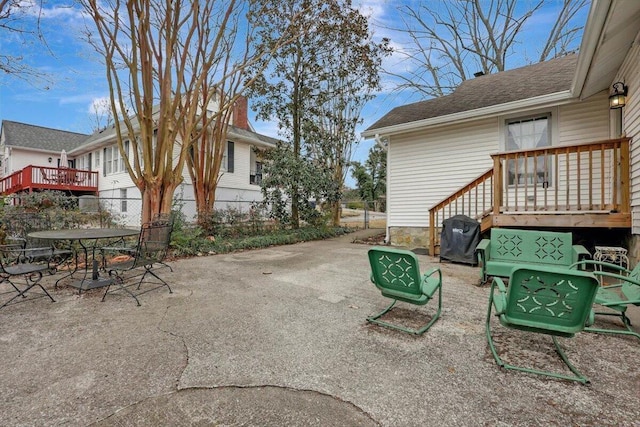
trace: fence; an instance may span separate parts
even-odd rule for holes
[[[83,214],[94,214],[92,221],[99,221],[101,226],[118,225],[138,228],[141,224],[142,208],[142,198],[135,198],[55,195],[54,193],[33,193],[31,194],[15,194],[4,199],[5,205],[24,205],[46,207],[56,205],[61,206],[66,209],[74,209]],[[386,214],[379,211],[383,209],[386,202],[382,199],[374,203],[358,200],[341,200],[342,213],[341,224],[350,227],[373,228],[386,228]],[[216,200],[214,206],[218,214],[218,218],[224,222],[226,218],[247,218],[255,215],[255,202],[242,200]],[[187,198],[175,198],[172,209],[181,213],[186,223],[195,223],[197,219],[196,200]],[[266,216],[263,211],[261,216]]]
[[[374,202],[370,202],[359,200],[342,200],[341,203],[342,212],[341,217],[341,225],[350,227],[375,228],[385,229],[386,225],[386,214],[384,211],[386,204],[386,200],[382,198]]]
[[[50,196],[43,193],[32,193],[34,194],[22,195],[17,194],[4,198],[4,205],[34,205],[38,207],[48,207],[54,204],[68,208],[76,208],[79,212],[87,214],[95,214],[96,221],[100,221],[100,226],[106,226],[110,224],[132,227],[137,227],[141,226],[142,208],[142,198],[103,197],[89,196],[60,196],[53,200],[46,199]],[[234,200],[215,200],[215,209],[219,210],[232,211],[239,216],[249,213],[254,203],[250,201]],[[185,221],[189,223],[196,221],[197,217],[196,201],[193,199],[175,198],[173,210],[178,211],[182,214]]]

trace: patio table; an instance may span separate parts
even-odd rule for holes
[[[77,288],[81,291],[106,286],[113,282],[110,277],[100,277],[98,269],[98,262],[95,256],[98,241],[102,239],[110,239],[121,238],[140,234],[140,229],[110,228],[79,228],[77,229],[67,229],[40,231],[29,233],[28,236],[37,239],[78,241],[85,253],[86,262],[84,278],[70,285]],[[89,249],[91,249],[91,257],[92,271],[91,278],[87,278],[87,274],[89,269],[88,257]]]

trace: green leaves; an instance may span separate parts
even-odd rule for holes
[[[386,151],[376,144],[371,149],[367,160],[364,165],[357,162],[352,162],[352,177],[356,180],[357,190],[359,195],[364,201],[371,202],[375,202],[386,193]]]
[[[276,51],[272,65],[253,88],[254,108],[261,119],[278,120],[281,134],[289,144],[273,151],[267,173],[270,178],[263,181],[263,193],[278,219],[298,226],[299,218],[308,222],[321,221],[321,214],[310,206],[310,201],[331,204],[334,225],[338,220],[338,202],[353,146],[359,139],[355,129],[361,121],[360,115],[362,108],[379,86],[379,70],[382,57],[390,53],[387,40],[377,44],[372,41],[367,19],[352,4],[350,0],[286,0],[281,4],[280,14],[266,17],[276,35],[289,22],[296,22],[297,37]],[[291,204],[290,219],[286,204]]]

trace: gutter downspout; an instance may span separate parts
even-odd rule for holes
[[[386,145],[377,132],[374,137],[376,144],[382,148],[386,153],[387,159],[387,165],[389,164],[389,160],[388,139]],[[386,223],[385,230],[386,234],[385,235],[385,243],[390,243],[389,227]],[[385,185],[386,185],[386,194],[388,198],[389,192],[389,171],[387,168],[387,177]],[[387,208],[386,217],[388,221],[388,202],[387,204]]]

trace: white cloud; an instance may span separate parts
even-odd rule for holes
[[[110,101],[108,97],[99,97],[97,98],[93,98],[89,106],[87,111],[90,115],[105,116],[110,115],[111,108],[110,105]]]
[[[35,18],[44,19],[58,19],[62,18],[67,19],[71,18],[76,19],[82,19],[84,14],[82,9],[74,7],[73,2],[69,1],[69,4],[61,4],[57,3],[47,7],[47,4],[41,4],[41,2],[37,0],[24,0],[19,2],[17,7],[15,9],[20,10],[27,15]]]

